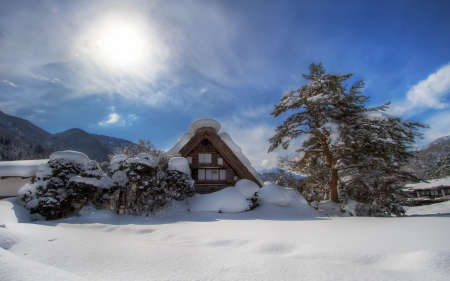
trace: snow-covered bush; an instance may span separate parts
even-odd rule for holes
[[[129,214],[134,215],[147,215],[155,210],[155,208],[162,207],[167,201],[167,199],[163,188],[161,184],[161,180],[164,175],[159,166],[152,160],[150,156],[138,154],[138,156],[130,161],[129,168],[127,174],[128,179],[131,184],[131,188],[128,190],[127,199],[127,209]]]
[[[194,182],[190,176],[183,172],[190,171],[182,167],[187,161],[185,158],[175,157],[169,160],[164,157],[158,157],[144,153],[140,153],[135,157],[130,158],[123,154],[112,157],[108,171],[112,184],[111,188],[103,194],[102,199],[108,210],[118,214],[147,215],[156,211],[172,199],[181,200],[194,195],[193,183]]]
[[[168,170],[165,175],[164,181],[165,183],[164,187],[164,191],[168,199],[172,198],[176,200],[183,200],[187,198],[187,197],[191,197],[195,194],[195,190],[193,186],[194,182],[191,177],[184,173],[177,170]]]
[[[249,206],[248,212],[249,211],[253,210],[260,206],[260,197],[258,193],[256,191],[253,196],[247,199]]]
[[[103,173],[98,165],[95,161],[91,160],[83,153],[72,151],[61,151],[52,154],[48,163],[40,165],[31,184],[28,184],[21,188],[19,195],[25,208],[29,209],[31,214],[36,214],[48,220],[52,220],[61,218],[78,211],[91,200],[96,200],[95,196],[102,193],[99,190],[101,185],[100,179]]]

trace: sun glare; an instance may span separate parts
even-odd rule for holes
[[[106,60],[113,64],[124,66],[138,63],[139,61],[144,59],[145,55],[145,35],[140,33],[138,27],[131,24],[120,23],[108,26],[100,35],[99,41],[97,39],[97,44],[100,49],[100,53],[103,57]]]
[[[91,66],[95,64],[95,67],[89,69],[117,73],[124,72],[131,74],[143,75],[145,73],[158,73],[166,67],[168,59],[171,53],[170,50],[161,39],[163,38],[157,24],[137,13],[126,13],[111,12],[95,17],[92,21],[85,23],[85,27],[76,38],[77,54],[80,60]]]

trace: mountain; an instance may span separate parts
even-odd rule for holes
[[[278,168],[273,168],[269,169],[266,169],[258,170],[258,174],[259,173],[261,178],[264,182],[269,181],[273,183],[277,182],[276,181],[277,175],[280,171],[284,171],[284,172],[286,175],[290,173],[289,172],[285,170]],[[296,179],[300,179],[304,178],[303,176],[292,174],[295,180]]]
[[[413,172],[417,175],[426,179],[435,179],[450,176],[450,136],[446,136],[438,139],[432,142],[425,147],[417,151],[417,159],[412,159],[409,164],[403,168],[408,171]]]
[[[53,152],[59,150],[63,150],[67,145],[59,141],[52,138],[52,134],[36,126],[24,119],[8,115],[0,111],[0,160],[43,159],[47,158]]]
[[[136,144],[126,140],[102,135],[90,134],[80,129],[70,129],[62,133],[52,134],[40,128],[28,121],[24,119],[8,115],[0,111],[0,161],[43,159],[49,158],[50,154],[56,151],[67,150],[75,150],[85,153],[89,158],[100,162],[109,161],[108,154],[115,154],[115,147],[123,147]]]

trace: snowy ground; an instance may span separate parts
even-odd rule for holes
[[[188,213],[186,203],[175,203],[164,213],[154,217],[139,217],[117,216],[105,211],[86,209],[82,216],[54,221],[43,221],[31,223],[19,223],[27,220],[27,211],[7,201],[0,201],[0,280],[450,280],[450,216],[389,218],[325,217],[307,205],[291,202],[288,207],[280,207],[265,202],[255,211],[236,214],[206,213]]]
[[[405,214],[409,216],[424,215],[443,215],[445,214],[450,215],[450,201],[446,201],[444,202],[427,205],[411,207],[404,207],[404,208],[406,212]]]

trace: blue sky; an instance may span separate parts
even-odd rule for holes
[[[294,151],[300,140],[287,152],[280,150],[267,154],[268,140],[284,119],[271,117],[270,113],[285,91],[299,88],[306,83],[300,74],[307,73],[309,64],[321,62],[329,73],[354,73],[354,79],[363,78],[366,83],[364,93],[371,97],[368,106],[376,106],[388,101],[393,101],[388,113],[407,119],[428,123],[432,128],[424,131],[425,139],[418,142],[419,146],[450,133],[449,119],[450,71],[450,31],[450,1],[386,1],[95,1],[0,1],[0,111],[26,119],[54,134],[72,128],[80,128],[90,133],[103,134],[130,140],[147,139],[162,149],[170,148],[188,128],[191,122],[199,118],[214,118],[222,124],[222,131],[228,132],[257,169],[276,167],[276,156]]]

